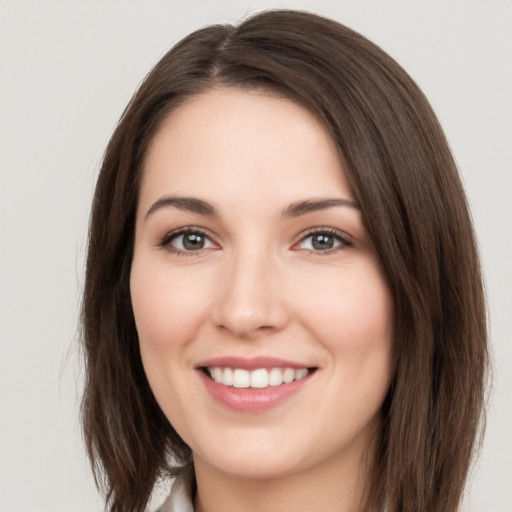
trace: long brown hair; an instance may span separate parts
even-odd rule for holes
[[[366,38],[334,21],[304,12],[282,10],[259,13],[237,26],[210,26],[185,37],[160,60],[144,81],[126,109],[108,145],[97,184],[91,216],[82,323],[86,378],[82,407],[83,428],[87,449],[98,484],[103,489],[110,512],[142,512],[159,476],[176,475],[191,463],[191,452],[159,408],[150,389],[142,367],[130,299],[129,284],[139,183],[146,150],[162,119],[187,98],[214,87],[263,88],[292,99],[309,109],[323,124],[337,147],[389,281],[395,305],[396,367],[390,391],[383,406],[383,423],[368,489],[368,509],[395,512],[454,512],[459,504],[476,441],[482,412],[487,359],[485,307],[479,261],[468,207],[455,164],[440,125],[420,89],[396,62]]]

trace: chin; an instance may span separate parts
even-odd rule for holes
[[[278,458],[274,457],[267,457],[263,455],[253,455],[241,454],[235,457],[231,456],[213,461],[203,459],[203,461],[217,471],[234,478],[245,480],[263,480],[283,478],[292,474],[298,471],[300,467],[295,462],[287,459],[281,452]],[[194,453],[194,464],[199,456]]]

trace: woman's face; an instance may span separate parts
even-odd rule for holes
[[[229,474],[253,478],[272,478],[329,465],[350,470],[358,465],[379,423],[379,410],[390,385],[393,356],[393,307],[390,291],[339,158],[325,130],[308,111],[289,100],[255,92],[221,88],[194,97],[168,116],[150,146],[142,177],[131,278],[131,294],[144,368],[156,399],[172,425],[193,451],[195,465]]]

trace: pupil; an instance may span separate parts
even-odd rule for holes
[[[320,250],[327,250],[332,248],[333,247],[333,243],[334,241],[332,236],[331,235],[323,234],[318,234],[313,237],[312,244],[315,249]]]
[[[188,234],[183,237],[183,245],[185,249],[190,250],[197,250],[203,248],[204,244],[204,238],[201,234],[197,234],[191,233],[193,234]]]

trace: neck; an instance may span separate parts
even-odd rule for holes
[[[344,458],[344,464],[340,464],[340,458],[334,457],[318,466],[284,476],[269,478],[242,477],[238,475],[231,475],[217,469],[198,457],[194,457],[197,486],[197,492],[195,500],[195,512],[280,512],[284,510],[292,510],[296,512],[309,512],[313,510],[321,510],[325,512],[362,512],[366,490],[365,484],[368,478],[368,465],[363,462],[360,457],[354,460]]]

